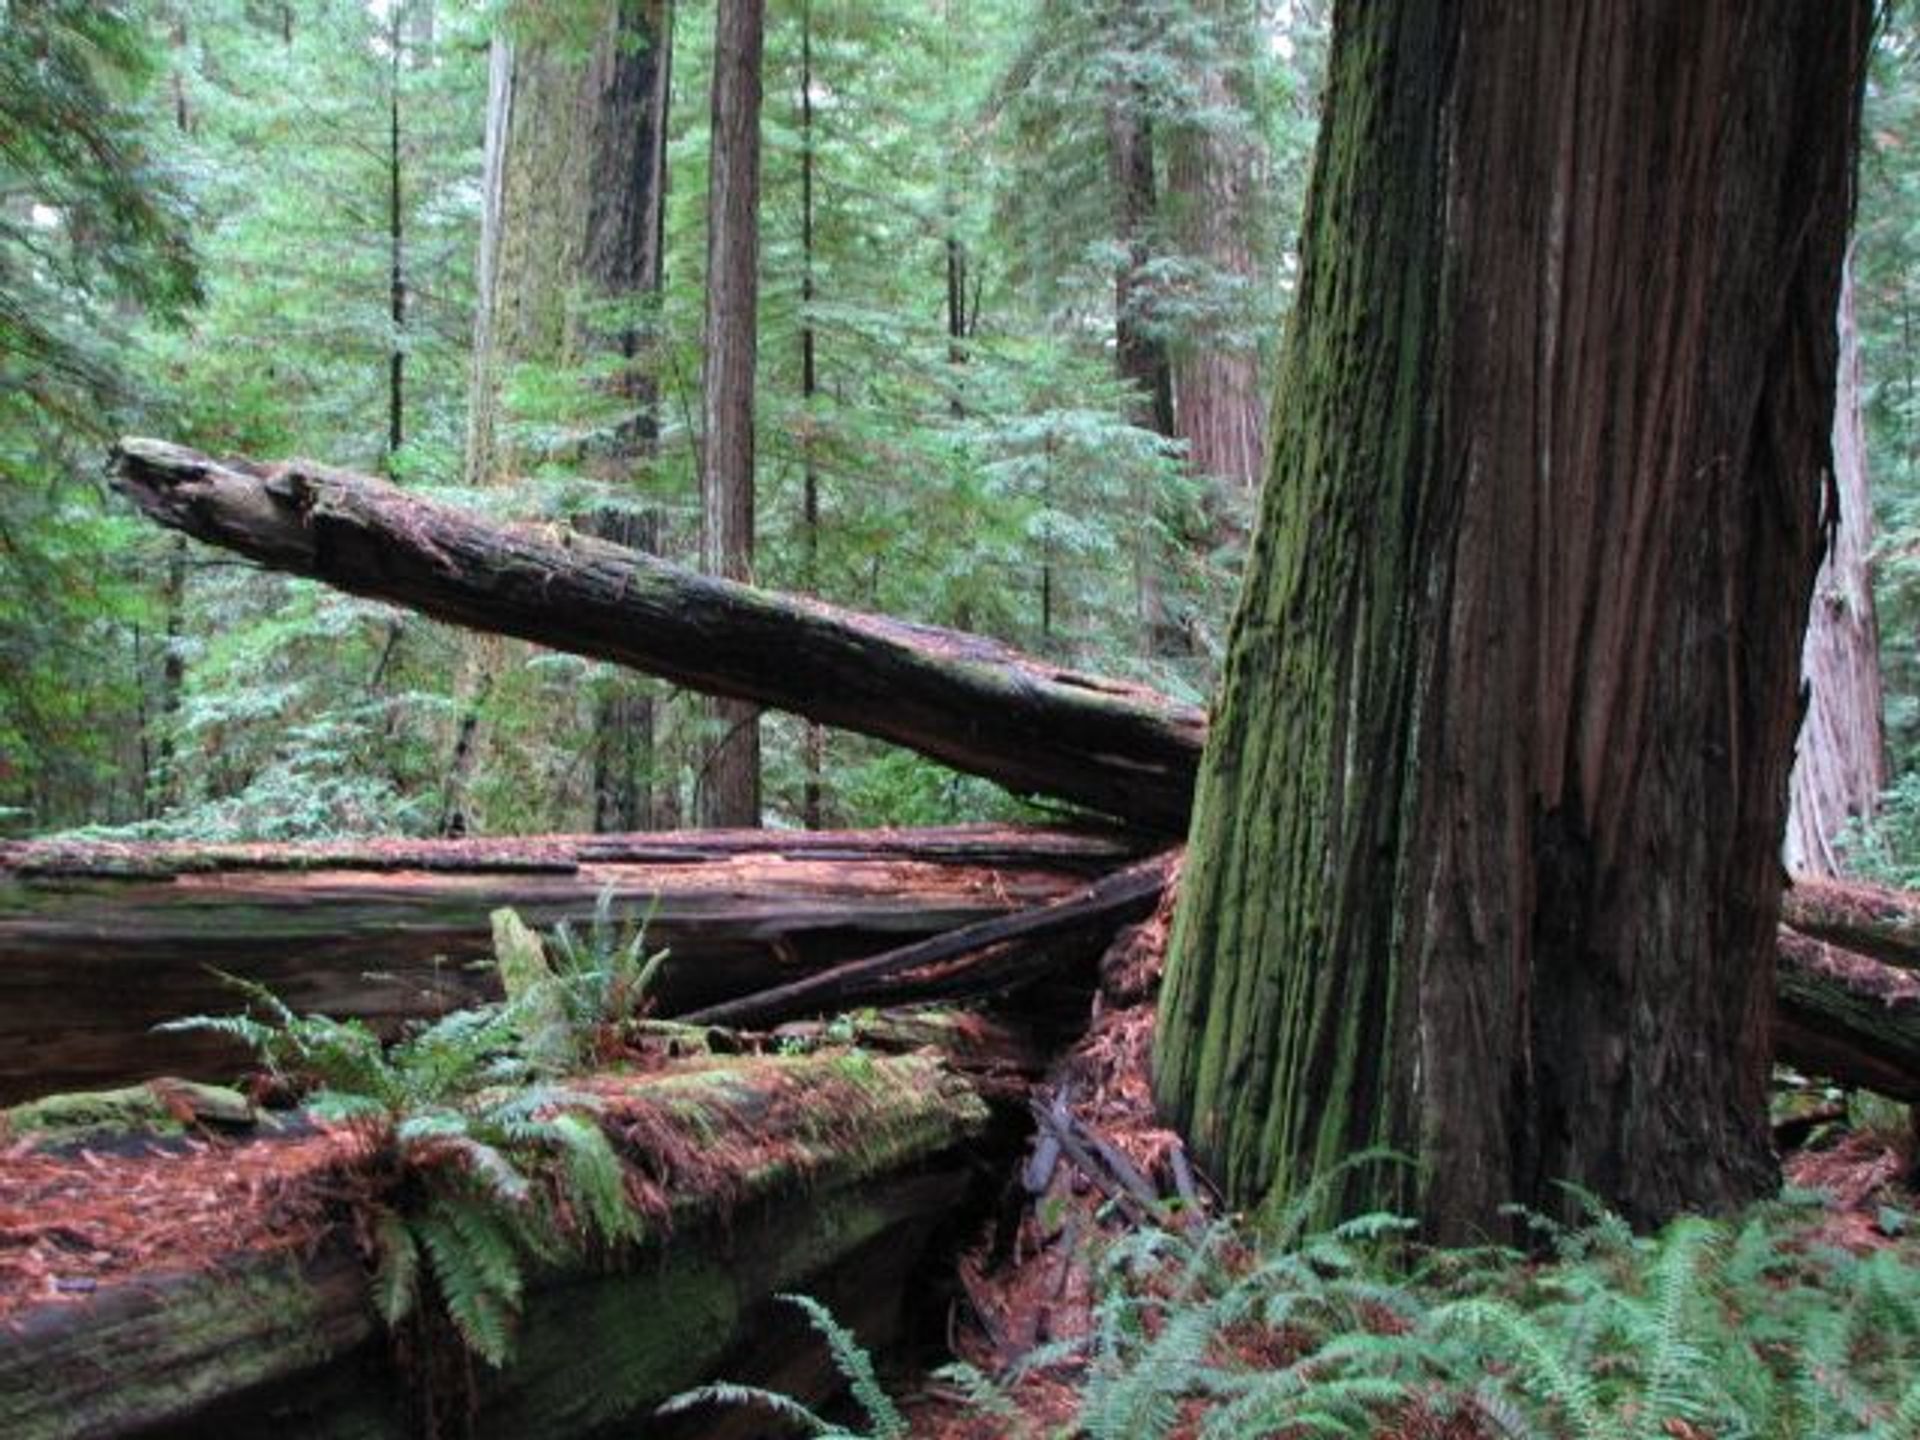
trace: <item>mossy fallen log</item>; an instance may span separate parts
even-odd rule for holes
[[[188,1014],[231,1011],[237,1002],[213,968],[265,983],[297,1010],[364,1019],[384,1028],[495,994],[493,975],[469,966],[490,956],[489,912],[510,905],[532,926],[584,921],[607,890],[621,919],[646,918],[649,945],[672,952],[658,979],[663,1010],[687,1010],[921,938],[1060,898],[1136,853],[1124,837],[975,825],[932,830],[784,834],[745,832],[298,846],[0,844],[0,1104],[54,1091],[123,1083],[160,1072],[213,1077],[229,1073],[243,1055],[215,1035],[153,1033],[152,1025]]]
[[[1776,1059],[1799,1070],[1911,1103],[1920,1103],[1920,976],[1804,934],[1782,929],[1778,951],[1774,1029]]]
[[[1860,882],[1796,874],[1782,897],[1782,923],[1792,930],[1896,968],[1920,971],[1920,893]]]
[[[968,1186],[966,1156],[988,1121],[974,1092],[932,1057],[842,1053],[738,1060],[645,1077],[596,1077],[589,1083],[608,1103],[601,1120],[629,1160],[648,1226],[645,1240],[621,1255],[537,1272],[530,1278],[513,1361],[499,1372],[477,1367],[475,1434],[536,1440],[594,1434],[617,1424],[626,1436],[649,1434],[647,1416],[660,1399],[711,1374],[776,1290],[832,1288],[834,1271],[852,1266],[866,1290],[893,1270],[903,1283],[935,1228],[953,1218]],[[17,1274],[36,1221],[65,1233],[93,1222],[89,1252],[54,1243],[43,1299],[16,1282],[0,1289],[0,1432],[13,1440],[204,1434],[238,1437],[399,1437],[408,1433],[413,1373],[397,1368],[344,1219],[303,1248],[275,1242],[258,1209],[290,1199],[258,1184],[194,1202],[226,1204],[235,1221],[193,1247],[156,1202],[112,1225],[70,1193],[59,1215],[36,1216],[20,1168],[0,1176],[0,1213],[8,1217],[6,1262]],[[182,1165],[198,1176],[220,1173],[197,1152],[180,1157],[75,1157],[79,1185],[127,1188],[121,1167]],[[151,1264],[101,1270],[100,1255],[151,1256]]]

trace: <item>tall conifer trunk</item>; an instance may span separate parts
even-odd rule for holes
[[[732,579],[751,579],[754,538],[754,392],[757,344],[759,174],[764,0],[728,0],[717,7],[712,106],[703,405],[701,558],[703,570]],[[711,712],[715,735],[698,781],[700,820],[707,826],[758,826],[760,803],[760,755],[758,708],[739,701],[714,701]]]
[[[1809,693],[1792,775],[1790,812],[1783,858],[1791,871],[1828,875],[1841,874],[1840,838],[1850,822],[1872,816],[1887,778],[1882,718],[1882,681],[1870,560],[1873,542],[1873,519],[1861,409],[1860,346],[1854,311],[1853,283],[1849,274],[1838,311],[1839,369],[1833,430],[1834,474],[1829,549],[1816,581],[1808,622],[1803,669]]]
[[[1637,1222],[1742,1203],[1775,1183],[1765,1111],[1771,964],[1802,628],[1818,554],[1836,359],[1833,324],[1849,208],[1869,5],[1778,0],[1593,0],[1529,7],[1474,0],[1367,0],[1340,6],[1270,474],[1205,763],[1163,1001],[1155,1083],[1162,1103],[1236,1202],[1291,1191],[1353,1151],[1384,1143],[1418,1155],[1422,1171],[1356,1170],[1332,1189],[1332,1208],[1412,1205],[1443,1238],[1497,1231],[1504,1201],[1563,1210],[1562,1179],[1584,1185]]]
[[[1250,289],[1258,277],[1251,236],[1259,141],[1251,123],[1246,72],[1255,40],[1253,6],[1245,0],[1207,0],[1195,5],[1196,30],[1187,59],[1189,98],[1196,112],[1168,136],[1168,189],[1173,231],[1181,254],[1204,267],[1202,282],[1214,295],[1199,324],[1186,327],[1171,352],[1175,434],[1186,442],[1191,469],[1237,492],[1255,491],[1262,477],[1265,403],[1258,386],[1258,354],[1240,322],[1248,301],[1233,288]]]
[[[658,370],[652,331],[635,313],[642,304],[656,304],[664,279],[664,220],[667,112],[671,81],[671,11],[667,0],[624,0],[610,7],[585,78],[588,116],[587,230],[580,283],[596,303],[616,302],[624,313],[611,327],[588,324],[570,342],[575,355],[613,354],[621,363],[610,385],[620,402],[620,413],[611,434],[589,456],[590,468],[615,492],[632,489],[639,470],[655,455],[658,441]],[[647,684],[618,676],[596,704],[594,720],[594,828],[601,831],[651,828],[662,819],[653,802],[656,761],[656,708]],[[654,554],[661,546],[659,509],[631,493],[593,518],[592,529],[603,537]]]
[[[474,489],[508,486],[527,462],[504,437],[503,386],[515,364],[576,365],[592,357],[614,356],[619,418],[583,442],[582,465],[611,486],[630,486],[656,438],[655,386],[641,328],[630,308],[659,287],[661,272],[660,210],[664,185],[664,104],[669,71],[666,0],[600,0],[592,46],[583,52],[532,14],[495,37],[491,56],[472,383],[466,453],[466,481]],[[636,828],[650,820],[642,783],[650,764],[651,711],[630,682],[620,682],[594,715],[594,819],[600,828]],[[470,783],[484,756],[486,706],[510,652],[497,636],[468,640],[441,829],[461,834],[470,827]],[[658,526],[638,500],[593,517],[594,528],[645,549]],[[607,305],[629,309],[609,323]]]

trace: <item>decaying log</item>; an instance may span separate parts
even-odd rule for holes
[[[777,1290],[862,1294],[894,1324],[932,1230],[951,1217],[966,1188],[964,1156],[986,1126],[986,1110],[968,1088],[927,1056],[860,1059],[828,1055],[751,1061],[596,1085],[609,1099],[603,1122],[631,1156],[649,1197],[648,1238],[609,1264],[537,1271],[530,1277],[514,1362],[498,1373],[480,1365],[476,1435],[532,1440],[600,1433],[651,1434],[646,1417],[659,1400],[712,1374],[728,1353],[750,1338],[763,1353],[765,1300]],[[314,1247],[224,1251],[216,1234],[191,1265],[111,1276],[89,1288],[72,1279],[57,1295],[0,1297],[0,1431],[13,1440],[191,1434],[248,1439],[407,1435],[405,1386],[369,1300],[366,1271],[342,1226]],[[101,1240],[140,1249],[149,1239],[138,1229]],[[38,1219],[30,1210],[14,1218],[13,1243]],[[235,1204],[270,1205],[275,1197],[254,1193]],[[716,1155],[712,1134],[736,1136]]]
[[[266,468],[246,461],[220,462],[160,441],[127,440],[117,452],[117,484],[158,522],[279,568],[476,628],[494,630],[632,666],[707,692],[749,699],[900,743],[1024,793],[1052,795],[1167,833],[1183,828],[1205,716],[1138,687],[1069,674],[979,637],[916,626],[694,577],[650,558],[566,534],[511,529],[407,497],[382,482],[304,462]],[[1785,896],[1777,1045],[1784,1060],[1897,1095],[1919,1088],[1905,1005],[1856,961],[1818,964],[1796,933],[1888,966],[1920,969],[1920,896],[1802,878]]]
[[[1782,899],[1782,924],[1791,929],[1893,967],[1920,971],[1920,892],[1899,890],[1856,881],[1828,879],[1801,874],[1794,876]]]
[[[1799,1070],[1908,1102],[1920,1102],[1920,976],[1803,934],[1782,929],[1778,949],[1774,1027],[1776,1059]]]
[[[302,846],[0,845],[0,1104],[53,1090],[89,1088],[162,1074],[215,1075],[231,1071],[241,1053],[211,1034],[152,1034],[153,1024],[189,1014],[232,1011],[240,1002],[209,966],[268,984],[296,1009],[365,1019],[383,1027],[495,994],[492,973],[468,967],[490,953],[489,911],[511,905],[533,926],[585,920],[609,887],[621,918],[648,916],[648,943],[672,952],[659,978],[658,999],[668,1014],[781,983],[841,961],[1064,897],[1135,854],[1125,840],[1096,835],[977,825],[924,831],[704,833]]]
[[[1083,940],[1097,950],[1120,926],[1145,917],[1156,908],[1176,861],[1173,851],[1127,868],[1073,895],[1014,914],[947,931],[941,935],[862,960],[850,961],[809,977],[688,1012],[683,1019],[700,1025],[760,1026],[798,1014],[837,1010],[864,1003],[953,997],[957,978],[971,990],[981,969],[988,973],[987,987],[1003,983],[1006,977],[996,964],[1014,947],[1070,945]]]
[[[869,615],[691,574],[655,558],[566,530],[510,528],[409,496],[388,483],[300,460],[272,467],[210,457],[158,440],[125,439],[116,452],[116,485],[157,522],[270,566],[471,628],[490,630],[635,668],[705,693],[748,700],[900,744],[1021,793],[1056,797],[1169,834],[1184,830],[1205,726],[1204,714],[1139,686],[1070,672],[982,637]]]

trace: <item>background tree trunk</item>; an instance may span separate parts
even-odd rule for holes
[[[1236,491],[1250,492],[1259,487],[1263,457],[1265,400],[1258,384],[1258,353],[1245,327],[1248,291],[1256,280],[1251,220],[1259,139],[1250,124],[1245,68],[1255,42],[1252,7],[1241,0],[1201,0],[1193,6],[1196,38],[1188,58],[1190,119],[1173,127],[1168,137],[1168,205],[1178,252],[1203,269],[1198,282],[1210,295],[1203,322],[1182,334],[1171,355],[1176,437],[1185,441],[1192,470]]]
[[[658,290],[661,277],[661,206],[664,183],[664,109],[669,73],[665,2],[602,1],[593,46],[581,55],[564,34],[545,35],[537,17],[495,36],[491,58],[472,389],[465,469],[468,486],[487,490],[507,484],[528,461],[503,440],[502,387],[516,364],[571,365],[610,350],[622,358],[613,384],[623,411],[616,425],[585,442],[585,467],[604,481],[630,486],[656,437],[655,390],[635,316],[609,324],[582,308],[635,299]],[[596,826],[628,828],[648,823],[639,788],[650,758],[651,713],[630,687],[609,696],[596,713],[594,796]],[[461,697],[441,830],[463,834],[470,826],[470,783],[486,746],[485,708],[509,654],[496,637],[471,641],[458,686]],[[593,527],[626,544],[652,548],[658,523],[637,503],[595,515]]]
[[[589,455],[589,468],[615,490],[633,487],[637,472],[653,457],[658,445],[658,381],[651,328],[635,313],[642,296],[656,303],[664,280],[664,217],[667,115],[671,80],[671,17],[667,0],[611,4],[586,77],[588,128],[587,230],[580,281],[594,300],[624,302],[624,313],[613,327],[587,326],[570,347],[577,356],[611,352],[621,360],[611,385],[620,402],[620,415],[611,433]],[[603,831],[653,828],[652,778],[655,767],[655,707],[649,686],[618,677],[596,703],[594,727],[594,829]],[[592,531],[619,544],[656,554],[660,547],[661,518],[657,507],[634,495],[593,517]]]
[[[1152,257],[1158,206],[1152,118],[1140,81],[1123,75],[1111,83],[1104,118],[1113,214],[1113,236],[1118,255],[1114,270],[1115,364],[1119,377],[1133,386],[1134,423],[1165,437],[1175,434],[1172,377],[1166,343],[1152,324],[1152,297],[1143,290],[1142,277]],[[1166,643],[1167,617],[1162,586],[1157,497],[1144,475],[1135,482],[1131,496],[1136,625],[1142,654],[1158,654]],[[1155,19],[1132,0],[1122,0],[1111,18],[1115,30],[1144,51]]]
[[[1833,431],[1834,514],[1829,517],[1830,539],[1810,607],[1803,662],[1809,698],[1793,772],[1784,856],[1788,869],[1831,876],[1842,872],[1836,841],[1851,821],[1872,817],[1887,779],[1882,718],[1882,682],[1870,560],[1873,543],[1873,520],[1861,409],[1859,338],[1855,321],[1850,266],[1838,311],[1839,365]]]
[[[701,560],[704,571],[736,580],[751,580],[754,537],[754,397],[757,326],[760,125],[764,0],[733,0],[717,7],[713,73],[703,403]],[[760,817],[760,759],[758,709],[747,703],[725,700],[713,702],[711,718],[715,734],[697,783],[700,823],[709,826],[758,826]]]
[[[1775,1183],[1765,1111],[1772,953],[1804,611],[1819,557],[1819,508],[1833,409],[1834,333],[1870,7],[1711,0],[1679,8],[1638,0],[1513,10],[1484,1],[1383,0],[1340,7],[1270,476],[1197,795],[1191,855],[1163,993],[1156,1090],[1235,1202],[1293,1190],[1346,1155],[1381,1142],[1418,1155],[1421,1172],[1355,1172],[1333,1188],[1329,1209],[1413,1206],[1443,1239],[1499,1231],[1505,1201],[1564,1211],[1558,1180],[1580,1183],[1638,1223],[1745,1202]]]

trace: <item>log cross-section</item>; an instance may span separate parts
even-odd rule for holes
[[[156,439],[125,439],[116,450],[116,485],[154,520],[272,567],[471,628],[494,631],[633,668],[702,692],[755,702],[899,744],[1020,793],[1053,797],[1170,834],[1183,831],[1205,727],[1204,714],[1140,686],[1071,672],[982,637],[880,617],[693,574],[660,560],[567,530],[508,527],[410,496],[382,481],[304,461],[268,466],[209,457]]]

